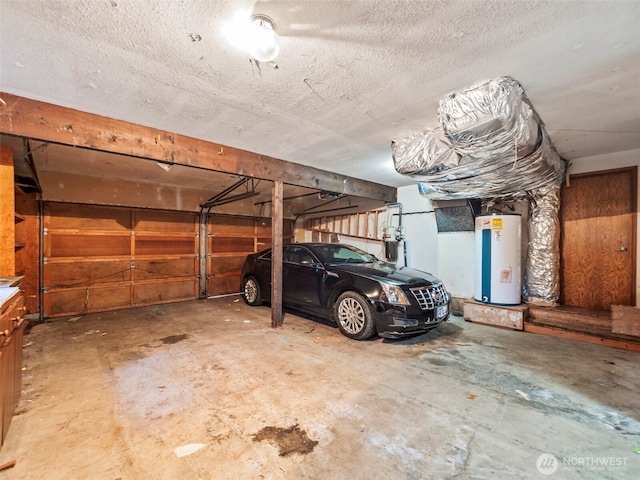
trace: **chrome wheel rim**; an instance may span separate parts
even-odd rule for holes
[[[365,313],[361,304],[356,300],[352,298],[345,298],[340,303],[338,307],[338,320],[345,331],[351,334],[357,334],[362,330],[365,324]]]
[[[250,279],[245,283],[244,292],[245,298],[246,298],[248,302],[252,303],[256,301],[257,299],[257,286],[254,280]]]

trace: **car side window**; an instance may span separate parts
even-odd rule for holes
[[[299,246],[288,246],[285,250],[283,260],[287,262],[303,265],[312,265],[317,262],[313,255],[306,248]]]

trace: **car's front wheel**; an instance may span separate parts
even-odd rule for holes
[[[260,287],[256,279],[250,276],[245,279],[243,283],[243,298],[246,303],[251,306],[258,306],[262,304],[261,294],[260,291]]]
[[[363,340],[372,337],[375,332],[375,328],[370,307],[366,300],[360,295],[354,292],[347,291],[341,294],[338,298],[334,306],[334,317],[342,334],[350,338],[357,340]]]

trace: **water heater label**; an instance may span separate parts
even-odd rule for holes
[[[502,267],[500,271],[500,283],[511,283],[512,274],[512,270],[511,267]]]
[[[492,221],[492,230],[497,231],[501,231],[503,227],[503,219],[501,218],[493,218]]]

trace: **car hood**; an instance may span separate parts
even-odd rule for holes
[[[367,263],[363,264],[348,264],[332,266],[327,266],[327,271],[338,273],[344,272],[365,277],[387,283],[398,285],[419,286],[424,285],[439,284],[443,282],[437,277],[429,273],[405,267],[397,267],[391,264],[385,263]]]

